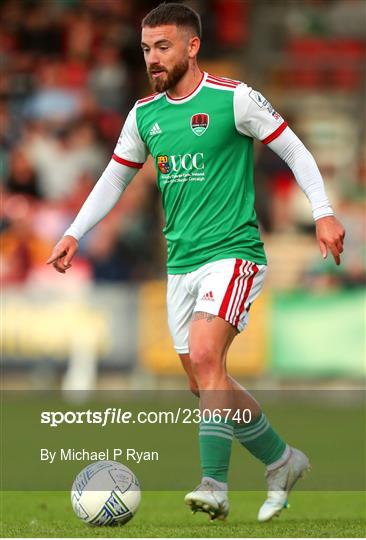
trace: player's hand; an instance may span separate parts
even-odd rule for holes
[[[72,266],[71,262],[74,256],[78,249],[78,241],[74,237],[66,235],[55,246],[50,257],[46,262],[46,264],[52,264],[55,269],[56,270],[61,273],[65,273]]]
[[[340,255],[343,251],[343,243],[345,235],[345,231],[341,223],[333,216],[327,216],[316,220],[316,235],[319,245],[321,253],[324,259],[326,258],[329,250],[330,250],[337,265],[340,265]]]

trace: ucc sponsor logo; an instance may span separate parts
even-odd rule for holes
[[[157,164],[159,169],[162,174],[177,173],[184,171],[188,172],[194,170],[203,170],[205,166],[204,161],[204,153],[197,153],[193,154],[187,153],[189,154],[166,156],[168,155],[161,155],[157,156]]]

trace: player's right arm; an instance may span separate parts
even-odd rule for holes
[[[147,149],[139,134],[136,122],[136,108],[134,107],[129,113],[114,151],[113,157],[83,205],[76,218],[53,249],[52,253],[46,263],[52,265],[59,273],[65,273],[71,266],[71,262],[78,248],[78,241],[111,211],[117,203],[126,188],[146,160],[147,154]]]

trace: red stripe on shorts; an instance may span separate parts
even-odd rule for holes
[[[242,298],[243,292],[245,292],[246,284],[251,273],[252,262],[246,260],[244,265],[241,269],[241,274],[238,280],[238,286],[236,291],[234,300],[230,311],[229,318],[229,322],[235,326],[236,313],[238,312],[238,307],[241,302]]]
[[[225,294],[222,302],[220,307],[218,315],[226,321],[226,316],[231,297],[232,295],[235,282],[239,275],[239,270],[242,263],[242,260],[236,258],[233,274],[231,278]]]
[[[238,313],[235,319],[234,325],[237,326],[239,323],[241,313],[244,311],[246,302],[248,298],[253,285],[253,282],[255,277],[258,272],[258,268],[256,264],[253,264],[251,269],[252,273],[248,279],[242,302],[241,301],[240,307],[238,311]]]

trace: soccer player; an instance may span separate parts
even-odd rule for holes
[[[297,480],[309,466],[308,458],[299,450],[290,447],[273,428],[254,398],[226,372],[226,356],[233,338],[247,326],[249,308],[261,290],[266,270],[266,260],[254,210],[253,165],[253,138],[258,139],[281,157],[291,168],[298,183],[310,201],[315,222],[317,240],[323,257],[330,251],[338,266],[343,249],[344,229],[335,217],[325,192],[322,179],[313,157],[283,119],[260,93],[242,82],[202,72],[197,64],[202,24],[197,13],[185,5],[170,2],[154,8],[142,21],[142,48],[149,78],[155,93],[136,102],[125,123],[111,160],[72,224],[46,261],[63,274],[69,269],[80,239],[114,207],[126,187],[146,160],[148,153],[152,154],[157,170],[157,181],[164,207],[166,224],[163,231],[167,240],[168,320],[175,347],[188,377],[191,390],[200,397],[200,409],[206,412],[200,425],[199,435],[201,464],[203,473],[201,484],[184,498],[191,509],[207,512],[211,518],[225,518],[228,513],[227,478],[233,436],[266,467],[268,495],[258,514],[259,521],[268,521],[286,507],[288,494]],[[250,408],[252,421],[246,423],[240,414]],[[219,416],[206,414],[219,409]]]

